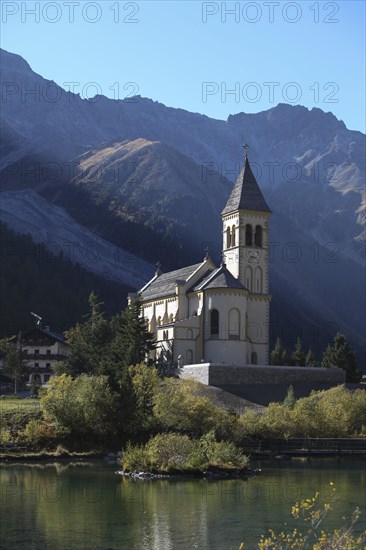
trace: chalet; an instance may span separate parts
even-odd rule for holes
[[[48,381],[53,374],[56,364],[64,361],[70,353],[70,346],[66,343],[63,335],[55,332],[51,331],[49,327],[42,328],[38,326],[22,334],[22,349],[23,355],[26,365],[29,369],[29,376],[27,384],[29,386],[37,382],[41,386],[46,385]]]

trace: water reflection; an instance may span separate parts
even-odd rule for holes
[[[9,464],[0,466],[1,485],[0,546],[5,549],[45,549],[56,550],[87,549],[170,550],[192,548],[213,550],[238,547],[239,542],[245,540],[248,548],[269,527],[279,529],[289,518],[289,511],[294,500],[306,497],[317,490],[325,491],[332,480],[337,486],[341,504],[335,516],[335,522],[358,506],[365,509],[366,461],[361,459],[340,461],[327,459],[312,461],[264,462],[255,465],[263,469],[262,474],[247,481],[235,480],[208,482],[204,480],[134,480],[122,478],[114,474],[115,466],[99,461],[61,461],[49,463]]]

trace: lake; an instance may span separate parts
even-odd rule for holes
[[[0,542],[1,550],[93,550],[185,550],[189,549],[216,550],[236,549],[243,540],[247,549],[255,548],[255,542],[268,528],[281,529],[286,521],[291,525],[290,509],[293,501],[311,496],[317,490],[329,492],[329,482],[335,482],[339,499],[332,514],[325,525],[336,526],[358,506],[366,513],[366,458],[315,458],[308,462],[303,459],[284,461],[254,461],[251,466],[262,468],[261,474],[248,480],[207,481],[203,480],[136,480],[124,479],[114,474],[118,466],[101,460],[24,463],[4,463],[0,464],[1,486]],[[365,516],[359,526],[366,528]]]

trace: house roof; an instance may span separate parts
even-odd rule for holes
[[[238,210],[245,210],[265,212],[271,213],[256,180],[249,163],[248,157],[245,158],[244,164],[239,176],[236,181],[224,210],[222,212],[222,216]]]
[[[210,273],[205,275],[191,290],[198,291],[214,288],[239,289],[246,290],[246,288],[238,279],[234,277],[224,264],[220,267]]]
[[[175,293],[175,288],[178,280],[186,282],[201,265],[202,267],[202,261],[201,263],[157,275],[140,290],[139,294],[143,300],[149,300],[176,294]]]
[[[49,338],[53,341],[57,341],[65,344],[65,337],[61,334],[45,329],[38,327],[36,327],[22,334],[22,340],[25,341],[33,337],[36,341],[40,341],[45,338]]]

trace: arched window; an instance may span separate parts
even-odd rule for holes
[[[257,363],[257,354],[256,352],[252,352],[251,355],[251,364],[256,365]]]
[[[158,318],[158,326],[161,326],[162,322],[162,319],[160,315]]]
[[[233,225],[232,228],[231,241],[231,245],[234,247],[236,244],[236,234],[235,225]]]
[[[230,248],[231,244],[231,238],[230,227],[228,227],[226,231],[226,248]]]
[[[171,313],[169,317],[169,322],[172,323],[173,323],[174,319],[174,317],[172,313]]]
[[[240,317],[239,310],[235,308],[234,308],[229,311],[229,339],[235,340],[239,339],[240,331]]]
[[[190,329],[188,329],[187,332],[186,337],[188,340],[192,340],[193,338],[193,331]]]
[[[211,326],[210,325],[211,331],[210,329],[211,335],[213,335],[218,336],[219,332],[219,312],[215,309],[213,309],[210,316]]]
[[[262,227],[259,225],[257,225],[255,231],[255,246],[258,247],[262,247]]]
[[[263,283],[262,270],[260,267],[257,267],[255,271],[255,292],[260,293],[262,293],[262,287]]]
[[[245,230],[245,242],[246,246],[252,246],[252,226],[249,224],[247,224]]]
[[[190,348],[189,350],[187,350],[186,356],[186,360],[187,364],[192,364],[193,362],[193,352]]]
[[[247,289],[251,291],[252,289],[252,270],[251,266],[247,266],[245,270],[245,282]]]

